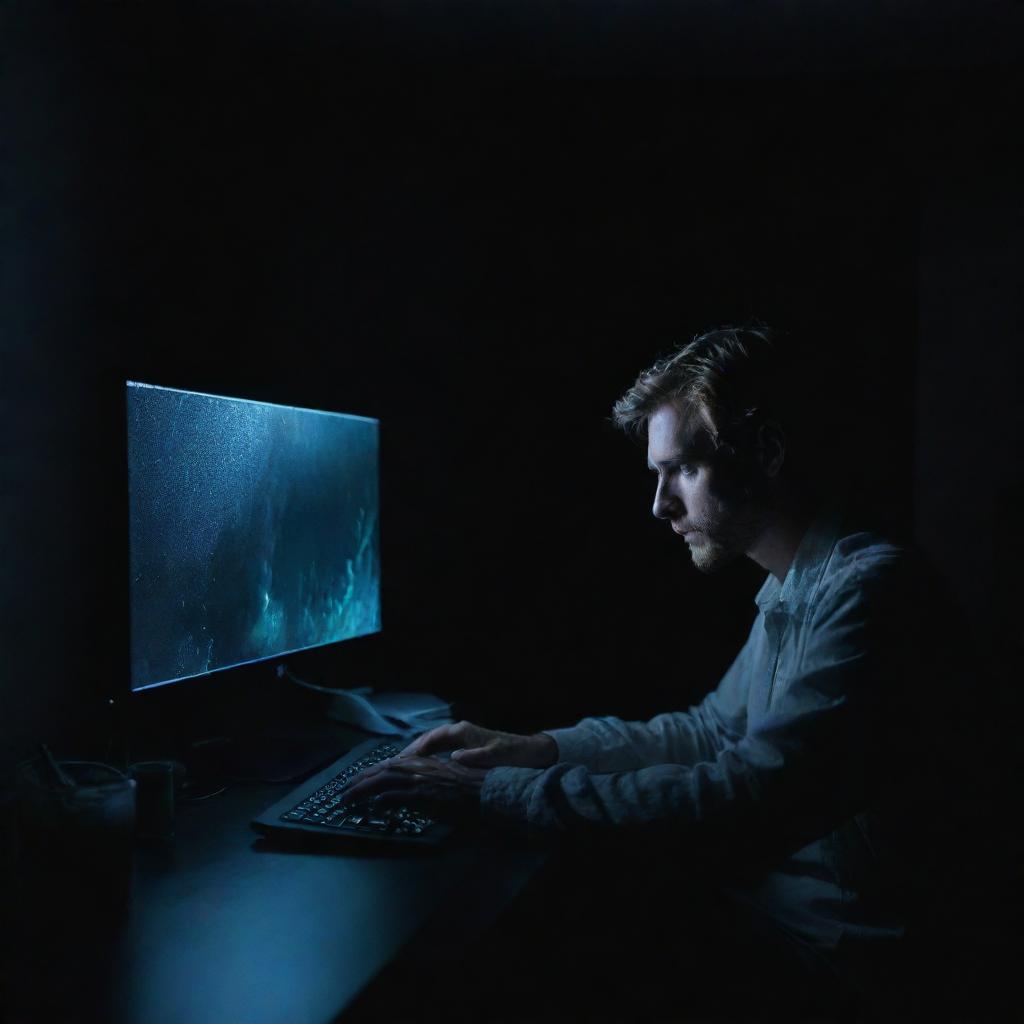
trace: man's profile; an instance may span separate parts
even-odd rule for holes
[[[721,876],[730,900],[764,934],[791,944],[797,971],[820,981],[839,977],[854,990],[871,990],[874,968],[915,929],[929,875],[930,826],[941,813],[946,741],[944,682],[952,667],[942,636],[942,610],[930,574],[913,551],[851,523],[844,503],[820,486],[826,470],[811,443],[816,425],[796,389],[810,385],[795,377],[774,331],[757,325],[709,330],[642,373],[614,408],[615,424],[646,442],[648,467],[656,478],[652,512],[678,535],[696,569],[708,574],[746,555],[767,572],[750,635],[716,688],[688,711],[672,710],[643,723],[602,716],[525,737],[462,722],[430,731],[413,742],[401,756],[366,772],[349,791],[355,799],[375,795],[479,810],[483,819],[536,834],[628,838],[712,851],[729,850],[738,868]],[[453,751],[447,763],[431,755]]]

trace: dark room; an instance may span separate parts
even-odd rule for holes
[[[1024,5],[1017,0],[742,0],[543,2],[539,0],[8,0],[0,6],[0,497],[2,553],[0,764],[0,1017],[14,1024],[360,1024],[372,1022],[1011,1020],[1024,852],[1016,832],[1023,601],[1011,581],[1023,564],[1024,162]]]

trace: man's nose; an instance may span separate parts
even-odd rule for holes
[[[661,519],[678,519],[682,510],[682,505],[678,497],[667,490],[663,483],[659,483],[656,492],[652,512],[655,517]]]

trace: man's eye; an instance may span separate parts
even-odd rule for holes
[[[684,463],[676,463],[667,465],[667,471],[669,474],[677,472],[687,477],[692,477],[697,475],[699,468],[697,465]],[[659,476],[662,474],[656,469],[650,469],[650,473]]]

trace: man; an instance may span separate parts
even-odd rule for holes
[[[613,411],[618,426],[646,437],[648,464],[657,481],[652,512],[682,538],[697,569],[708,574],[745,555],[769,573],[756,599],[759,612],[746,642],[717,688],[689,711],[664,714],[644,723],[602,717],[524,737],[461,722],[433,730],[413,741],[400,756],[369,770],[351,786],[350,796],[426,801],[452,809],[476,809],[484,819],[537,834],[642,837],[731,856],[738,862],[724,889],[761,937],[774,935],[796,951],[797,977],[840,978],[865,998],[888,982],[881,977],[922,912],[935,869],[927,857],[941,846],[931,826],[949,818],[943,687],[952,663],[941,642],[943,607],[927,571],[913,552],[847,524],[842,504],[821,491],[824,465],[811,446],[816,424],[776,335],[762,326],[710,330],[642,373]]]

